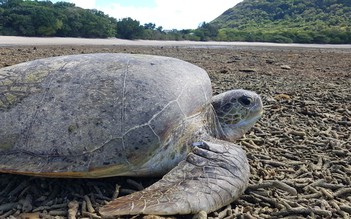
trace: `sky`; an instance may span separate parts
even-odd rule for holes
[[[50,0],[54,3],[60,1],[64,1],[73,3],[77,6],[87,9],[96,9],[102,11],[112,17],[119,19],[130,17],[133,19],[138,20],[142,25],[146,23],[154,23],[157,27],[162,26],[164,30],[179,29],[177,30],[186,29],[195,29],[203,22],[209,22],[211,21],[220,15],[226,10],[234,6],[243,0]]]

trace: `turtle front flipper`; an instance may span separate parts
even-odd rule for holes
[[[194,214],[203,210],[207,212],[211,212],[220,208],[230,203],[239,197],[246,188],[248,184],[249,176],[249,165],[245,153],[240,146],[234,144],[229,142],[211,138],[210,141],[206,141],[194,143],[194,147],[185,160],[181,162],[172,170],[159,181],[144,190],[125,196],[119,198],[112,201],[100,209],[100,214],[107,217],[118,215],[152,214],[161,215]]]

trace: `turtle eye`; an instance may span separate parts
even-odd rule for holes
[[[251,97],[247,96],[243,95],[245,96],[242,96],[238,99],[240,103],[244,105],[245,106],[249,106],[253,101],[253,99]]]

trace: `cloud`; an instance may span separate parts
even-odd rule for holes
[[[238,1],[220,0],[211,1],[197,0],[177,0],[171,1],[159,0],[155,0],[159,10],[159,13],[156,15],[162,15],[157,19],[161,22],[164,21],[167,25],[167,29],[172,27],[177,29],[184,28],[184,29],[191,28],[197,28],[200,23],[205,21],[210,22],[221,14],[229,8],[234,6]]]
[[[151,7],[123,6],[117,3],[111,3],[103,7],[96,7],[95,0],[70,0],[79,7],[88,8],[95,8],[102,11],[110,16],[120,19],[128,17],[140,21],[141,24],[150,23],[154,23],[158,26],[162,26],[165,29],[194,29],[198,27],[201,22],[210,22],[221,14],[226,10],[232,7],[242,0],[217,0],[213,1],[195,0],[154,0],[155,4]]]
[[[76,6],[81,7],[87,9],[92,9],[96,8],[96,4],[95,0],[69,0],[69,2],[74,3]]]

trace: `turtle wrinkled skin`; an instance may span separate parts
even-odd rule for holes
[[[212,97],[211,82],[206,72],[197,66],[177,59],[150,55],[99,53],[54,57],[32,61],[0,69],[0,172],[48,177],[92,178],[118,176],[164,176],[161,180],[142,191],[118,198],[99,209],[101,215],[107,217],[118,215],[154,214],[160,215],[193,214],[202,211],[211,212],[228,204],[237,199],[247,186],[249,177],[249,166],[245,153],[241,147],[233,143],[252,127],[262,114],[262,101],[256,93],[244,90],[232,90]]]

